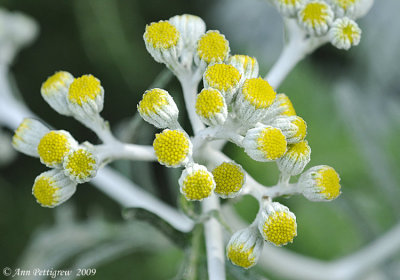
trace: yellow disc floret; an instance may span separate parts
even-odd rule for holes
[[[190,143],[187,135],[183,132],[179,130],[173,130],[165,129],[162,133],[156,134],[156,137],[153,143],[153,145],[157,158],[160,163],[168,166],[175,167],[179,166],[186,159],[190,152]]]
[[[208,172],[204,170],[199,170],[187,175],[183,181],[182,190],[187,200],[201,200],[210,196],[215,185],[212,175]]]
[[[90,100],[96,100],[96,98],[102,94],[102,90],[100,82],[98,79],[91,75],[84,75],[74,79],[70,86],[68,94],[68,100],[72,103],[77,104],[81,106],[86,103]]]
[[[216,64],[207,68],[206,72],[204,73],[205,81],[209,86],[214,88],[224,93],[238,86],[241,78],[241,75],[237,69],[231,65],[223,64]]]
[[[144,36],[146,42],[156,49],[168,49],[173,47],[177,45],[179,40],[180,34],[176,27],[167,21],[161,21],[156,23],[152,23],[146,26],[146,30]]]
[[[318,175],[316,179],[316,185],[321,189],[320,193],[324,195],[326,199],[331,200],[337,198],[340,194],[340,180],[339,176],[335,170],[331,167],[326,166],[328,167],[322,168],[319,172],[318,170]]]
[[[201,37],[198,42],[197,49],[197,54],[199,58],[207,63],[216,62],[221,62],[228,58],[229,52],[229,43],[222,34],[217,31],[209,31]]]
[[[298,129],[295,135],[293,136],[295,137],[301,140],[302,140],[306,137],[307,131],[307,127],[306,122],[302,118],[297,116],[292,122]]]
[[[302,13],[301,13],[303,21],[308,22],[314,27],[320,23],[325,21],[325,16],[327,15],[326,10],[326,5],[325,5],[321,3],[308,3]]]
[[[297,143],[288,145],[286,155],[294,159],[296,159],[300,156],[309,154],[311,151],[310,146],[309,146],[307,141],[302,141]]]
[[[39,155],[42,162],[48,166],[53,167],[59,164],[61,164],[64,158],[70,150],[71,145],[70,145],[68,137],[63,133],[59,131],[51,131],[44,135],[40,141],[37,150]]]
[[[222,111],[224,107],[224,99],[220,92],[214,89],[209,88],[211,89],[204,89],[198,94],[195,106],[196,112],[199,116],[201,116],[205,118],[209,118]]]
[[[254,265],[256,261],[253,252],[254,248],[251,248],[247,250],[243,250],[244,246],[243,244],[231,244],[227,249],[227,256],[231,261],[232,263],[236,265],[244,268],[248,268]]]
[[[283,211],[279,211],[273,213],[269,215],[267,219],[263,225],[262,230],[263,235],[266,240],[278,246],[286,245],[287,243],[292,242],[294,238],[297,234],[297,227],[296,220],[288,213]]]
[[[39,203],[44,206],[51,207],[55,205],[58,201],[58,197],[55,193],[60,189],[56,187],[56,184],[54,180],[50,178],[45,176],[40,176],[35,182],[33,188],[33,194]]]
[[[259,137],[257,140],[258,149],[262,152],[265,158],[269,160],[275,160],[281,157],[285,154],[286,150],[287,144],[285,137],[282,133],[280,129],[271,127],[267,127],[261,132]]]
[[[93,154],[87,150],[82,148],[72,152],[66,157],[65,161],[64,168],[68,173],[68,175],[77,181],[81,183],[88,181],[96,171],[97,167],[97,161]]]
[[[68,87],[67,83],[73,78],[71,74],[65,71],[59,71],[54,74],[47,79],[43,84],[41,90],[43,94],[48,95],[55,92],[58,88],[63,87]]]
[[[329,33],[331,42],[334,46],[338,48],[347,50],[353,46],[358,45],[361,39],[361,34],[362,32],[358,25],[355,21],[346,17],[336,19],[332,26]]]
[[[223,197],[228,197],[240,191],[245,181],[245,175],[240,165],[230,162],[225,162],[215,168],[212,172],[216,186],[214,192],[219,195]]]
[[[324,2],[320,1],[313,1],[306,4],[303,9],[299,13],[299,17],[300,23],[307,27],[309,31],[313,31],[317,33],[317,35],[321,35],[322,33],[326,32],[328,28],[328,24],[330,24],[333,19],[333,13],[329,5]]]
[[[359,30],[354,28],[354,25],[350,24],[348,24],[342,28],[342,35],[341,33],[342,39],[347,39],[353,46],[354,42],[354,37],[359,36],[360,33]]]
[[[264,109],[269,107],[275,100],[276,94],[274,90],[267,81],[261,78],[254,78],[250,79],[247,79],[244,83],[242,88],[242,92],[244,99],[248,101],[253,106],[257,109]]]
[[[139,102],[138,109],[140,113],[140,114],[144,114],[148,115],[150,114],[154,114],[163,106],[169,105],[168,104],[168,97],[167,92],[161,89],[156,88],[146,92],[143,96],[143,99]]]

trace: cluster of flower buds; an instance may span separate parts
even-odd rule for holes
[[[217,31],[206,31],[202,18],[190,15],[182,15],[146,26],[144,37],[146,48],[156,61],[165,63],[183,84],[188,80],[197,87],[199,80],[203,77],[203,87],[189,103],[187,110],[194,115],[202,128],[196,131],[192,139],[178,122],[179,110],[172,97],[166,90],[155,88],[146,91],[137,107],[140,116],[149,123],[163,130],[155,135],[151,157],[157,159],[160,164],[173,168],[184,167],[179,180],[180,191],[187,200],[200,201],[214,195],[223,198],[232,198],[241,194],[245,188],[250,189],[253,184],[247,183],[245,170],[238,164],[232,161],[225,161],[216,166],[203,152],[209,141],[218,140],[229,141],[244,149],[249,157],[260,162],[277,162],[282,178],[276,187],[289,187],[289,177],[301,174],[295,186],[296,192],[313,201],[331,201],[340,195],[340,178],[334,169],[328,166],[316,166],[303,173],[304,168],[310,160],[311,149],[305,139],[307,132],[306,122],[298,116],[288,96],[277,92],[267,81],[259,76],[259,65],[255,58],[244,55],[230,55],[229,41]],[[12,143],[16,149],[28,155],[36,157],[51,170],[43,173],[36,178],[32,193],[43,207],[53,207],[62,203],[74,194],[77,184],[90,181],[95,175],[100,166],[111,158],[110,147],[121,144],[109,132],[107,123],[100,116],[104,100],[104,91],[99,80],[91,75],[84,75],[76,79],[69,72],[59,71],[42,84],[41,94],[48,104],[60,114],[73,117],[97,133],[106,145],[79,144],[67,131],[50,129],[39,121],[32,119],[25,119],[15,132]],[[227,256],[234,264],[246,268],[253,266],[261,253],[265,241],[278,246],[292,242],[297,233],[296,217],[287,207],[261,195],[259,213],[251,225],[233,235],[227,247]],[[330,5],[322,1],[293,1],[279,1],[294,8],[283,9],[283,4],[278,7],[290,16],[296,15],[300,18],[312,18],[310,25],[317,36],[325,32],[317,13],[334,17],[331,9],[327,12],[321,8],[332,9]],[[344,14],[356,11],[345,6]],[[343,1],[349,4],[358,1]]]
[[[259,76],[259,65],[255,58],[244,55],[230,55],[228,41],[217,31],[209,31],[205,34],[205,25],[200,18],[190,15],[174,16],[169,20],[151,24],[146,27],[144,38],[148,50],[155,60],[164,63],[175,73],[186,58],[193,58],[196,66],[203,72],[203,87],[196,97],[194,107],[187,110],[194,110],[206,128],[196,133],[195,140],[204,132],[209,140],[221,139],[232,142],[242,148],[252,159],[262,162],[276,162],[283,177],[288,178],[282,185],[288,185],[290,177],[301,174],[310,160],[311,149],[305,139],[307,132],[306,122],[298,116],[288,96],[275,90],[267,81]],[[197,146],[178,123],[178,109],[172,98],[166,90],[155,88],[145,92],[138,106],[138,111],[144,120],[164,131],[155,135],[153,146],[159,163],[169,167],[184,167],[179,183],[182,195],[188,200],[200,201],[214,194],[222,198],[236,197],[246,186],[246,173],[240,165],[234,162],[224,162],[211,170],[195,161]],[[253,266],[261,253],[264,240],[279,247],[291,242],[297,234],[296,216],[285,206],[267,199],[260,202],[261,206],[259,213],[251,226],[234,234],[227,247],[227,256],[234,264],[246,268]],[[313,201],[328,201],[337,197],[340,193],[339,177],[333,168],[326,166],[316,166],[302,174],[296,186],[298,192]],[[295,1],[280,1],[288,5],[295,5],[291,9],[283,9],[289,16],[307,14],[310,8],[312,16],[316,16],[319,5],[332,9],[328,4],[320,1],[311,1],[306,5],[317,5],[304,7]],[[319,20],[311,24],[315,28],[315,34],[322,35],[322,29],[316,26]],[[333,17],[333,12],[329,10],[325,15]],[[200,65],[206,65],[203,71]]]
[[[66,130],[52,130],[41,122],[31,118],[25,118],[16,130],[12,140],[14,148],[23,153],[34,157],[38,157],[43,164],[52,169],[39,175],[34,183],[32,192],[38,203],[45,207],[55,207],[66,201],[75,193],[77,184],[88,182],[95,176],[104,157],[94,146],[87,142],[80,144]],[[103,107],[104,91],[98,79],[91,75],[84,75],[75,79],[69,72],[60,71],[49,77],[43,84],[41,88],[41,95],[54,110],[63,115],[74,117],[89,127],[102,121],[99,114]]]
[[[154,22],[147,26],[143,37],[148,51],[157,62],[164,63],[178,77],[184,76],[189,71],[196,69],[204,70],[207,65],[213,63],[218,63],[224,61],[228,58],[230,51],[229,43],[219,31],[213,30],[206,31],[206,26],[203,20],[196,16],[184,14],[172,17],[167,21]]]
[[[289,18],[296,18],[297,22],[306,32],[310,36],[320,37],[327,36],[332,45],[339,49],[343,49],[347,50],[359,44],[361,37],[361,30],[355,20],[365,15],[372,5],[373,0],[293,0],[289,1],[285,0],[268,0],[273,3],[283,16]]]

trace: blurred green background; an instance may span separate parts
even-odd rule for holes
[[[331,260],[353,252],[385,232],[400,218],[400,183],[399,69],[390,64],[398,57],[398,41],[392,42],[393,48],[388,49],[383,39],[377,42],[377,35],[387,39],[391,35],[378,27],[387,24],[382,16],[392,11],[396,1],[379,2],[367,17],[359,22],[364,35],[361,45],[347,52],[326,45],[297,66],[279,89],[291,98],[296,110],[308,123],[308,140],[312,150],[312,159],[309,166],[324,164],[333,166],[341,175],[343,195],[333,203],[312,203],[301,197],[279,199],[296,214],[298,222],[298,237],[287,248],[306,255],[325,260]],[[232,52],[255,56],[259,59],[262,75],[266,73],[278,56],[282,43],[282,23],[276,11],[264,0],[241,1],[217,0],[213,1],[111,0],[38,1],[10,0],[0,2],[0,6],[12,11],[21,11],[34,18],[40,26],[40,35],[34,43],[19,54],[11,69],[13,76],[24,99],[32,111],[56,128],[68,130],[79,141],[97,141],[94,135],[78,123],[51,110],[40,96],[40,84],[57,70],[66,70],[76,76],[91,73],[100,79],[105,90],[105,107],[102,114],[117,132],[135,114],[137,102],[159,75],[165,73],[163,65],[156,63],[146,51],[142,38],[146,24],[179,14],[190,13],[203,17],[209,29],[218,29],[230,39]],[[20,154],[17,159],[7,166],[0,167],[0,266],[15,267],[29,257],[29,252],[43,253],[47,250],[67,250],[74,241],[77,248],[66,254],[60,267],[69,267],[84,262],[84,256],[99,254],[95,249],[108,245],[105,250],[121,246],[119,253],[93,266],[97,268],[95,279],[172,279],[178,272],[186,253],[165,239],[163,248],[151,248],[152,244],[140,239],[140,229],[154,238],[163,238],[155,230],[143,223],[123,220],[120,206],[87,183],[82,185],[66,206],[56,210],[41,208],[32,197],[31,188],[34,178],[46,169],[38,160]],[[176,205],[178,196],[177,173],[155,164],[141,164],[115,163],[115,167],[169,204]],[[247,171],[263,184],[272,185],[278,181],[278,171],[275,164],[261,164],[250,160],[241,149],[228,145],[224,150],[245,167]],[[258,208],[257,202],[249,196],[235,202],[235,207],[244,219],[252,221]],[[171,79],[165,86],[177,101],[182,122],[187,123],[179,85],[175,79]],[[140,143],[151,143],[155,130],[145,123],[141,123],[139,132],[133,140]],[[43,247],[31,247],[41,236],[46,236]],[[251,277],[260,272],[257,268],[242,277]],[[343,90],[342,84],[349,85],[355,91],[349,92]],[[397,279],[391,271],[387,270],[388,279]],[[205,279],[204,264],[198,278]],[[71,236],[59,235],[70,229]],[[266,275],[272,279],[281,279],[275,275]],[[398,24],[398,19],[393,19],[392,25]],[[396,258],[386,264],[399,262]],[[374,55],[383,57],[374,61]],[[205,262],[204,253],[199,262]],[[392,60],[385,58],[393,53]]]

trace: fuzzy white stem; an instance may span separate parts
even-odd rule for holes
[[[5,126],[9,126],[13,129],[17,127],[22,120],[20,116],[28,117],[32,117],[35,115],[29,109],[16,100],[12,93],[9,82],[8,75],[8,65],[0,64],[0,124],[4,124]]]
[[[223,236],[222,232],[222,228],[219,222],[213,217],[212,217],[204,223],[207,255],[207,259],[208,271],[209,280],[222,280],[226,279],[225,268],[225,250]],[[202,202],[203,214],[214,210],[220,211],[220,205],[219,200],[214,194],[212,196]]]
[[[185,104],[186,109],[188,113],[189,119],[191,123],[194,134],[196,134],[201,130],[205,128],[204,124],[202,123],[200,119],[197,115],[195,111],[195,106],[197,91],[199,80],[194,78],[190,75],[186,75],[178,77],[182,87]]]
[[[137,186],[129,180],[118,173],[109,168],[103,168],[98,173],[96,177],[91,181],[95,186],[124,207],[138,207],[143,208],[159,216],[178,230],[185,232],[191,231],[194,225],[192,220],[172,207],[162,202],[142,189]]]
[[[185,232],[191,231],[194,225],[193,221],[183,214],[140,188],[110,168],[107,167],[100,170],[95,178],[90,182],[124,207],[141,207],[160,216],[178,230]],[[13,114],[6,115],[0,114],[0,123],[11,129],[16,129],[26,116],[37,118],[24,104],[15,99],[11,91],[8,83],[7,74],[8,69],[0,68],[0,96],[1,100],[0,104],[9,112],[13,112]],[[138,147],[128,145],[127,149],[132,151]],[[146,155],[149,151],[145,151]]]
[[[269,72],[265,77],[265,78],[274,88],[278,88],[283,81],[291,71],[297,64],[300,61],[308,54],[312,52],[320,46],[326,43],[328,40],[327,36],[319,37],[307,37],[305,33],[298,25],[295,19],[285,19],[285,29],[287,33],[287,41],[280,56]]]
[[[267,272],[278,275],[286,279],[307,280],[342,280],[365,279],[363,277],[387,259],[394,256],[400,249],[400,222],[386,233],[358,251],[347,256],[331,261],[323,261],[296,253],[284,248],[281,248],[266,244],[259,260],[258,267]],[[231,205],[227,204],[222,209],[222,213],[225,219],[229,221],[233,230],[238,230],[249,225],[239,218]]]
[[[272,199],[284,195],[293,195],[301,193],[301,189],[295,184],[279,184],[275,186],[270,187],[264,186],[256,181],[253,177],[246,173],[246,184],[243,190],[242,189],[241,195],[245,195],[247,194],[251,195],[259,201],[260,201],[265,197]],[[210,159],[215,165],[225,161],[231,161],[233,160],[220,151],[209,148],[203,153],[207,154]]]
[[[109,160],[126,159],[136,161],[134,160],[145,161],[157,161],[156,156],[154,150],[152,146],[139,145],[133,144],[128,144],[117,142],[116,143],[96,146],[95,147],[96,152],[99,154],[99,158],[102,162],[102,160]]]

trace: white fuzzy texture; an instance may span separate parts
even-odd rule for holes
[[[79,146],[68,153],[64,159],[63,163],[64,175],[68,177],[73,181],[80,184],[87,182],[88,182],[93,178],[95,177],[99,168],[100,163],[98,157],[86,148],[82,146]],[[84,177],[71,173],[73,171],[67,168],[70,160],[70,158],[74,153],[75,151],[82,149],[94,160],[94,164],[91,164],[91,169],[88,176]]]
[[[288,142],[294,137],[298,130],[298,128],[295,124],[291,123],[296,119],[296,116],[287,116],[289,117],[283,116],[282,116],[275,118],[270,124],[271,126],[279,128],[285,136]]]
[[[77,104],[79,103],[72,102],[68,99],[67,98],[69,110],[71,111],[72,116],[73,116],[78,120],[82,122],[93,119],[96,119],[101,111],[103,110],[104,100],[104,90],[102,86],[100,86],[100,94],[96,95],[95,99],[93,100],[90,98],[84,102],[82,100],[82,105]]]
[[[212,126],[223,125],[225,122],[227,118],[228,114],[227,106],[224,98],[222,94],[218,90],[214,89],[216,93],[220,95],[222,99],[223,105],[220,111],[207,117],[204,116],[200,114],[197,114],[203,123],[208,124],[206,125]],[[198,94],[197,96],[196,103],[199,96]],[[202,92],[204,90],[203,88]]]
[[[240,72],[242,76],[241,78],[241,82],[243,82],[247,79],[256,78],[259,76],[259,66],[258,62],[255,58],[249,57],[245,55],[233,55],[235,56],[231,56],[228,60],[228,64],[232,65],[233,66]],[[250,62],[254,59],[254,64]]]
[[[13,147],[17,150],[27,155],[35,157],[39,157],[37,150],[38,145],[42,137],[50,131],[46,126],[39,121],[31,118],[25,118],[20,125],[19,129],[16,130],[12,142]]]
[[[45,92],[42,84],[41,93],[43,98],[50,106],[54,110],[61,115],[70,116],[72,115],[71,111],[70,111],[67,99],[68,92],[70,84],[74,81],[74,77],[70,73],[66,72],[68,77],[65,81],[61,82],[57,82],[53,83],[51,91]]]
[[[245,150],[246,153],[253,159],[257,161],[266,162],[271,162],[275,160],[271,160],[267,159],[265,154],[259,149],[258,138],[259,140],[261,134],[265,129],[270,128],[274,128],[271,126],[267,126],[261,125],[247,131],[247,132],[243,141],[243,146]]]
[[[43,173],[36,177],[34,185],[41,177],[49,178],[54,181],[55,184],[54,187],[59,189],[53,194],[57,202],[52,205],[40,205],[46,207],[53,208],[65,202],[75,193],[76,189],[77,183],[72,181],[67,177],[64,174],[62,170],[54,169]],[[31,193],[34,194],[34,186]],[[41,202],[37,201],[39,204]]]
[[[295,214],[290,211],[289,208],[283,205],[278,202],[270,202],[266,204],[264,204],[262,209],[261,214],[258,219],[258,227],[260,232],[264,239],[265,240],[270,243],[268,240],[267,241],[267,236],[264,235],[264,225],[268,219],[270,215],[272,215],[279,212],[285,213],[290,217],[296,222],[296,218]],[[276,244],[271,243],[272,244],[276,246]],[[297,231],[296,234],[297,236]]]
[[[196,200],[195,200],[187,198],[187,195],[183,188],[184,188],[184,182],[187,177],[199,171],[203,171],[207,173],[213,181],[213,183],[210,193],[211,196],[216,185],[214,180],[213,180],[213,176],[211,172],[209,172],[205,166],[194,163],[191,164],[188,164],[184,170],[183,171],[178,181],[180,188],[180,193],[184,195],[187,200],[194,201],[201,201],[204,199]]]
[[[296,0],[294,4],[290,3],[285,3],[285,1],[283,0],[272,0],[273,3],[281,14],[284,16],[291,17],[295,17],[298,11],[302,5],[305,1],[306,0]]]
[[[312,201],[321,202],[330,201],[326,196],[325,194],[321,193],[322,189],[316,184],[316,179],[321,177],[320,173],[323,169],[330,168],[329,166],[323,165],[318,165],[320,166],[315,166],[309,169],[300,176],[298,183],[299,187],[302,188],[302,193],[308,200]]]
[[[277,164],[279,169],[282,173],[284,173],[288,174],[292,176],[295,176],[301,173],[309,162],[310,161],[311,149],[306,141],[307,150],[300,154],[290,150],[290,144],[288,150],[285,154],[284,156],[277,160]]]
[[[266,113],[266,114],[261,122],[265,124],[270,124],[273,120],[274,118],[279,117],[279,115],[283,113],[286,109],[287,111],[287,106],[283,105],[284,100],[280,97],[284,97],[287,96],[283,93],[278,93],[273,103],[268,109]]]
[[[145,37],[146,33],[144,33],[143,37],[145,44],[147,50],[154,59],[157,62],[166,64],[169,68],[176,69],[176,66],[178,63],[179,58],[183,50],[184,44],[181,34],[179,34],[179,37],[176,46],[167,49],[161,48],[154,48],[151,42],[147,42],[146,38]],[[162,22],[164,21],[159,21]]]
[[[77,148],[78,147],[78,143],[68,131],[62,130],[60,130],[54,131],[63,135],[67,138],[67,143],[69,151],[70,151]],[[62,168],[63,164],[63,162],[59,163],[53,163],[55,162],[49,163],[47,163],[39,156],[41,163],[45,164],[47,167],[54,168]],[[39,142],[38,145],[40,142],[39,140]],[[65,158],[66,154],[64,157]],[[44,134],[43,136],[45,136]]]
[[[357,0],[344,9],[338,2],[340,1],[336,0],[329,0],[332,6],[335,13],[336,18],[349,17],[353,19],[355,19],[365,15],[369,10],[373,4],[373,0]]]
[[[227,105],[229,105],[236,95],[241,85],[241,79],[237,84],[230,88],[224,91],[225,90],[218,89],[220,92],[224,97]],[[211,85],[210,81],[208,81],[206,77],[207,71],[208,68],[211,67],[216,64],[224,64],[222,63],[211,63],[203,74],[203,82],[204,88],[212,88],[216,89]]]
[[[236,97],[235,103],[234,104],[234,108],[237,118],[246,126],[251,126],[264,119],[268,111],[268,108],[266,108],[258,109],[251,104],[247,99],[245,99],[242,93],[242,89],[240,89]]]
[[[178,128],[178,119],[179,111],[173,99],[168,92],[162,89],[157,89],[162,91],[167,100],[167,104],[161,106],[156,109],[156,112],[142,113],[139,109],[138,111],[140,115],[144,120],[160,129],[169,128],[173,129]],[[137,107],[139,108],[140,102]],[[146,91],[145,94],[148,92],[150,91]]]
[[[300,26],[301,26],[311,35],[320,36],[325,34],[328,30],[332,23],[334,19],[334,13],[330,5],[323,1],[319,0],[314,0],[316,1],[309,1],[304,3],[298,12],[298,19]],[[303,20],[302,13],[306,6],[311,3],[316,3],[323,4],[326,8],[326,14],[324,18],[325,22],[319,23],[314,26],[313,26],[311,22]]]
[[[194,53],[196,44],[200,37],[204,34],[206,30],[206,26],[204,22],[200,17],[188,14],[182,14],[184,15],[179,15],[169,18],[169,22],[176,27],[176,28],[180,33],[183,43],[183,48]]]
[[[271,121],[270,124],[271,126],[279,128],[285,136],[288,144],[292,144],[297,143],[303,140],[304,138],[302,135],[298,136],[295,135],[298,133],[299,127],[293,122],[298,119],[302,120],[300,117],[296,116],[279,116]]]
[[[356,46],[360,43],[361,37],[362,32],[358,25],[355,21],[348,18],[337,18],[333,24],[329,32],[329,38],[332,45],[339,49],[349,50],[352,46]],[[344,35],[343,29],[351,25],[352,33],[351,39]]]
[[[254,258],[254,264],[250,266],[245,268],[246,270],[252,267],[257,263],[260,256],[262,252],[264,245],[264,241],[258,230],[256,226],[252,225],[248,227],[240,230],[234,233],[231,237],[228,243],[226,248],[227,256],[228,258],[228,252],[230,247],[237,248],[239,249],[241,245],[243,245],[242,252],[247,252],[253,248],[252,252],[249,256],[250,259]]]

